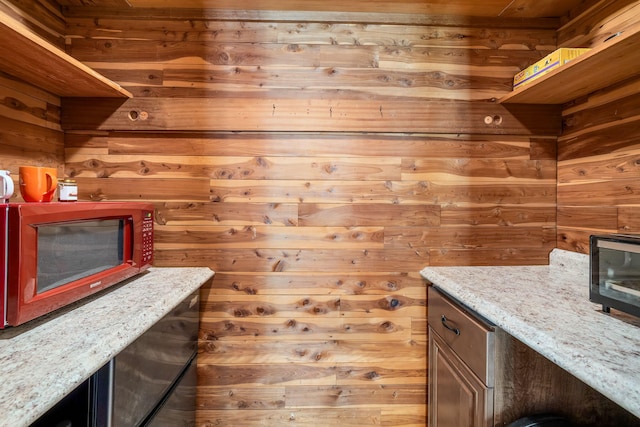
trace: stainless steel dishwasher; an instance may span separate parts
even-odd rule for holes
[[[196,371],[197,337],[199,325],[199,291],[195,291],[141,336],[29,427],[189,427],[195,426],[195,398],[197,382]]]
[[[112,401],[113,427],[154,426],[195,426],[195,404],[197,339],[199,323],[199,291],[195,291],[168,314],[113,359],[113,392]]]

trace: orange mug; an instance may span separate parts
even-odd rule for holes
[[[19,169],[19,187],[21,195],[26,202],[50,202],[53,198],[57,185],[57,169],[55,168],[28,166],[21,166]]]

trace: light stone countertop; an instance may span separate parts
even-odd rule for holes
[[[589,302],[589,256],[555,249],[550,253],[550,266],[466,267],[426,267],[421,272],[422,276],[469,308],[538,352],[635,415],[640,417],[640,325],[637,318],[612,310],[612,315],[603,314],[600,305]]]
[[[214,272],[207,268],[152,268],[137,276],[48,315],[19,326],[0,330],[0,427],[17,427],[29,425],[111,359],[213,276]]]

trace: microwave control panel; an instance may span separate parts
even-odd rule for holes
[[[153,253],[153,223],[154,223],[152,211],[146,211],[143,213],[142,228],[142,264],[152,263]]]

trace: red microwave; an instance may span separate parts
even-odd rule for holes
[[[9,326],[16,326],[79,300],[133,276],[149,268],[153,260],[153,205],[148,203],[127,202],[53,202],[49,203],[14,203],[0,205],[0,232],[4,234],[5,245],[0,251],[3,260],[1,273],[2,287],[0,291],[0,329]]]

